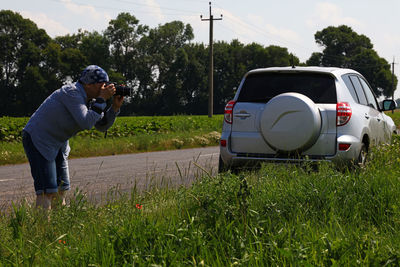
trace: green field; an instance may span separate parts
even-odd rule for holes
[[[369,162],[365,168],[345,171],[337,169],[329,163],[322,163],[318,167],[305,165],[301,166],[265,164],[258,170],[237,174],[226,173],[211,177],[199,177],[191,187],[182,187],[175,189],[155,188],[151,191],[140,193],[133,189],[130,193],[114,199],[101,206],[92,205],[79,191],[74,192],[69,207],[60,207],[49,214],[50,220],[26,204],[17,205],[9,213],[0,215],[0,266],[78,266],[233,266],[400,266],[400,136],[394,136],[392,144],[373,149],[370,154]],[[112,189],[109,195],[118,195],[117,189]]]
[[[386,112],[385,113],[392,118],[394,122],[398,129],[399,128],[400,130],[400,109],[396,109],[393,114],[392,111],[388,111]]]
[[[150,151],[155,151],[196,147],[218,145],[220,134],[222,127],[223,115],[214,115],[211,119],[206,116],[185,116],[180,116],[129,117],[118,117],[112,127],[108,130],[106,139],[104,133],[96,130],[86,130],[81,132],[76,136],[70,139],[71,151],[70,158],[80,157],[99,156]],[[2,117],[0,120],[0,165],[9,164],[22,163],[27,161],[21,142],[21,132],[29,118],[22,118]]]

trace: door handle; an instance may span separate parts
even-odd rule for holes
[[[234,114],[235,117],[244,118],[249,117],[252,115],[248,113],[238,113]]]

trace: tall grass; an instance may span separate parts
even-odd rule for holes
[[[400,257],[400,139],[396,136],[393,143],[372,151],[369,164],[363,169],[340,171],[328,163],[319,164],[317,170],[312,166],[275,165],[271,164],[264,165],[260,170],[237,174],[226,173],[213,177],[205,175],[191,186],[172,189],[155,188],[148,192],[139,193],[134,189],[124,197],[110,201],[103,206],[96,206],[87,201],[85,196],[78,191],[71,197],[70,207],[62,207],[50,213],[50,220],[26,204],[15,206],[11,214],[0,216],[0,265],[107,266],[137,265],[142,266],[184,266],[188,265],[217,266],[237,265],[252,266],[357,266],[398,266]]]
[[[392,112],[393,111],[386,111],[385,113],[392,118],[394,122],[398,129],[400,126],[400,109],[397,109]]]

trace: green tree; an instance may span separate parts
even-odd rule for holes
[[[82,71],[88,64],[86,58],[81,51],[77,48],[67,48],[63,50],[62,49],[61,57],[62,65],[61,69],[64,77],[69,77],[72,81],[76,81],[79,77],[79,76]]]
[[[116,19],[110,21],[108,28],[105,30],[104,34],[111,46],[111,51],[112,57],[111,64],[111,68],[120,73],[128,80],[134,80],[136,75],[136,59],[138,56],[138,43],[143,36],[147,33],[148,27],[140,24],[138,19],[134,16],[128,13],[120,13]]]
[[[138,44],[137,72],[138,78],[135,83],[137,88],[135,99],[132,103],[140,103],[136,107],[136,112],[150,112],[150,114],[164,114],[183,113],[186,105],[188,101],[185,97],[183,86],[187,77],[185,71],[189,63],[189,58],[186,52],[185,47],[188,42],[193,39],[193,31],[190,25],[186,25],[179,21],[173,21],[149,30],[148,36],[143,36]]]
[[[353,31],[351,27],[343,25],[336,27],[331,26],[315,33],[315,40],[323,49],[322,53],[313,53],[309,60],[307,61],[307,65],[328,66],[351,68],[363,74],[370,83],[374,92],[378,96],[383,95],[388,96],[392,96],[390,66],[386,60],[379,57],[372,44],[369,38],[364,35],[360,35]],[[397,76],[395,79],[394,89],[397,85]]]
[[[315,34],[315,39],[317,43],[324,48],[322,58],[322,62],[323,66],[336,66],[347,67],[350,58],[358,54],[364,49],[372,49],[373,46],[369,38],[364,35],[360,35],[353,31],[352,28],[345,25],[342,25],[337,27],[331,26],[319,31]]]
[[[192,27],[188,24],[186,25],[180,21],[174,21],[160,26],[150,31],[149,37],[152,41],[151,51],[153,51],[153,55],[157,55],[158,62],[154,62],[158,69],[159,73],[157,85],[160,92],[160,101],[161,113],[163,114],[184,113],[186,101],[183,94],[183,81],[188,78],[185,73],[189,62],[188,60],[188,56],[184,48],[185,44],[194,38]]]
[[[390,64],[383,58],[380,58],[375,50],[369,49],[368,50],[364,50],[352,57],[349,61],[349,66],[355,69],[361,73],[366,77],[372,88],[374,88],[376,96],[383,95],[387,97],[392,97],[392,76],[390,68]],[[394,77],[395,85],[397,85],[397,77]]]
[[[44,98],[54,89],[53,86],[62,84],[57,78],[59,63],[59,50],[44,30],[38,28],[35,23],[28,19],[24,19],[20,14],[3,9],[0,13],[0,60],[1,72],[0,93],[2,96],[0,99],[0,116],[5,115],[29,115],[36,109]]]
[[[188,44],[184,46],[188,60],[186,65],[180,74],[182,78],[182,84],[181,91],[182,97],[185,107],[185,113],[192,114],[207,114],[208,106],[208,74],[207,70],[208,64],[208,52],[204,45],[205,44]]]
[[[322,66],[322,58],[323,54],[319,52],[313,52],[310,58],[306,61],[306,65],[309,66]]]
[[[90,32],[85,31],[82,35],[80,42],[79,49],[85,57],[88,64],[94,64],[100,66],[106,70],[110,69],[112,64],[110,56],[110,43],[108,39],[103,35],[102,35],[96,31]]]
[[[61,46],[62,76],[66,77],[67,76],[72,78],[72,80],[76,80],[79,76],[82,69],[89,65],[95,64],[100,66],[106,70],[109,70],[111,66],[110,49],[110,45],[109,41],[105,36],[98,33],[97,31],[91,32],[79,30],[77,34],[61,36],[56,37],[55,41]]]
[[[103,34],[79,30],[76,34],[60,36],[52,40],[45,31],[37,28],[36,24],[11,11],[0,11],[0,68],[1,72],[0,91],[3,96],[0,100],[0,115],[30,115],[51,91],[60,87],[64,82],[77,80],[83,68],[90,64],[100,65],[108,72],[111,80],[125,83],[134,89],[134,96],[127,99],[127,103],[121,113],[126,115],[137,114],[145,115],[186,113],[197,114],[206,114],[208,103],[208,48],[203,44],[191,44],[194,37],[192,27],[180,21],[173,21],[153,28],[143,25],[130,13],[120,13],[116,19],[111,20]],[[229,42],[216,42],[214,52],[214,109],[216,113],[222,113],[226,102],[233,97],[243,75],[250,69],[274,66],[286,66],[299,63],[298,58],[288,53],[286,48],[275,46],[264,47],[255,43],[245,45],[236,40]],[[362,60],[355,56],[350,63]],[[385,77],[386,72],[382,72],[380,76]],[[318,61],[322,62],[322,55]]]
[[[222,113],[227,102],[232,99],[244,74],[250,69],[254,67],[252,60],[244,55],[244,44],[235,39],[229,43],[221,41],[214,44],[214,87],[214,113],[218,114]],[[208,95],[208,82],[205,90]],[[207,72],[208,74],[208,57],[207,59]]]

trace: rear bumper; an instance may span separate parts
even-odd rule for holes
[[[308,155],[292,156],[284,156],[277,154],[248,153],[235,153],[230,150],[230,141],[229,137],[222,134],[221,140],[226,140],[226,146],[220,146],[220,152],[221,158],[225,165],[234,166],[249,166],[258,164],[261,162],[288,163],[318,162],[323,161],[333,162],[339,164],[347,164],[357,159],[361,148],[361,140],[353,136],[348,135],[344,135],[337,137],[335,155],[324,155],[312,156]],[[350,144],[350,148],[344,151],[339,150],[339,144]]]

